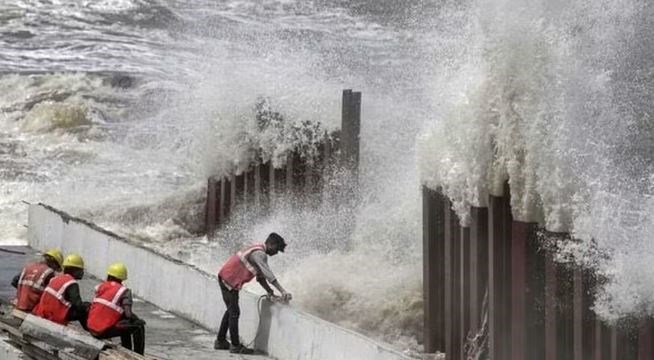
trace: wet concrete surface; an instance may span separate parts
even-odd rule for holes
[[[134,312],[146,322],[146,355],[158,359],[166,360],[171,359],[223,360],[228,359],[251,359],[266,360],[271,358],[264,356],[251,356],[230,353],[224,350],[214,350],[213,345],[215,334],[189,321],[162,310],[143,300],[135,298]],[[0,248],[14,252],[23,252],[23,255],[0,251],[0,297],[6,300],[15,297],[15,290],[10,283],[14,275],[18,274],[25,264],[39,257],[32,249],[25,247],[0,247]],[[95,285],[100,281],[96,279],[85,278],[80,283],[83,301],[92,301]],[[119,343],[119,337],[112,340]],[[129,280],[124,284],[129,287]],[[76,323],[70,326],[78,326]]]

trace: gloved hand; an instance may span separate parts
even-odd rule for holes
[[[282,301],[285,302],[290,302],[288,301],[292,300],[292,294],[287,292],[286,292],[282,294]]]

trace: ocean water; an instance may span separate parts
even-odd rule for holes
[[[539,221],[552,231],[570,231],[583,242],[561,254],[593,266],[610,279],[597,301],[596,310],[606,318],[652,310],[654,242],[650,239],[654,224],[654,127],[652,117],[653,7],[646,1],[573,1],[325,0],[201,1],[149,0],[0,0],[0,244],[25,243],[26,202],[47,202],[214,273],[237,245],[263,239],[270,230],[281,233],[289,242],[288,252],[270,260],[284,285],[296,296],[292,305],[387,342],[413,355],[421,351],[422,299],[420,185],[443,186],[465,223],[467,205],[484,205],[488,194],[497,193],[506,179],[512,184],[514,216],[521,220]],[[283,115],[289,126],[312,120],[331,130],[340,126],[340,93],[345,87],[363,91],[360,186],[356,194],[346,191],[335,201],[315,202],[289,196],[276,199],[274,209],[266,214],[238,209],[231,223],[209,239],[202,233],[206,177],[241,167],[250,160],[252,144],[264,147],[270,155],[281,154],[294,143],[255,131],[254,108],[261,100]]]
[[[440,83],[436,114],[419,135],[417,151],[422,181],[432,187],[440,186],[453,201],[464,225],[468,220],[468,206],[485,206],[489,194],[501,195],[504,181],[511,185],[512,211],[516,220],[538,222],[550,231],[571,233],[578,242],[563,244],[559,257],[591,267],[606,280],[599,291],[593,308],[603,319],[612,320],[629,315],[652,315],[654,308],[654,271],[651,266],[654,242],[651,231],[654,225],[654,102],[653,72],[654,60],[654,7],[647,1],[498,1],[470,4],[468,23],[461,30],[468,41],[460,46],[461,59],[443,72],[451,75]]]
[[[416,137],[431,112],[432,79],[444,57],[439,54],[451,39],[439,39],[434,33],[456,27],[457,20],[441,10],[447,3],[418,1],[316,1],[32,0],[0,1],[0,245],[26,243],[26,202],[46,202],[214,272],[237,245],[263,239],[270,230],[284,235],[290,244],[286,255],[273,258],[272,265],[288,289],[295,294],[294,306],[396,345],[401,350],[419,351],[422,328],[420,246],[419,182],[414,148]],[[311,204],[291,197],[277,199],[274,210],[263,215],[239,211],[230,225],[211,239],[203,235],[205,178],[247,165],[253,143],[278,156],[294,144],[254,131],[254,107],[262,101],[283,115],[289,127],[306,121],[319,122],[327,130],[339,128],[341,92],[345,87],[363,91],[362,157],[359,202]]]

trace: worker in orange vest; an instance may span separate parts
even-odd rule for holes
[[[83,279],[84,271],[84,262],[81,256],[77,254],[68,254],[63,262],[63,273],[52,278],[43,293],[38,304],[34,308],[32,313],[37,316],[41,317],[62,325],[66,325],[71,321],[79,321],[82,326],[86,329],[86,322],[88,314],[89,303],[83,302],[80,295],[80,289],[77,280]]]
[[[96,287],[96,294],[89,311],[88,326],[89,332],[97,338],[104,339],[120,336],[122,346],[139,354],[144,355],[145,339],[145,322],[137,317],[132,311],[133,300],[131,291],[121,283],[127,279],[127,267],[122,263],[114,263],[108,267],[106,281]]]
[[[218,274],[219,283],[226,308],[214,346],[215,349],[224,350],[229,349],[231,353],[250,354],[255,352],[240,343],[238,323],[240,314],[239,301],[239,292],[243,285],[255,278],[268,294],[269,297],[276,297],[268,282],[277,288],[281,294],[281,299],[286,302],[291,300],[292,296],[284,289],[268,266],[267,257],[276,255],[279,251],[284,252],[286,245],[285,241],[279,234],[271,233],[263,244],[254,244],[243,249],[230,257],[220,270]],[[228,329],[230,333],[231,345],[226,338]]]
[[[42,293],[51,280],[55,275],[55,271],[60,271],[63,260],[62,252],[57,249],[50,249],[43,254],[43,260],[27,264],[20,273],[13,278],[12,282],[12,286],[17,288],[16,303],[16,309],[30,313],[39,301]]]

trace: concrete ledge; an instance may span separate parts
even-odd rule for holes
[[[26,359],[25,355],[21,351],[17,349],[13,346],[6,342],[8,338],[2,334],[0,334],[0,360],[21,360]]]
[[[94,224],[71,216],[61,211],[43,204],[30,205],[28,239],[31,247],[41,250],[58,246],[66,253],[75,251],[84,257],[88,273],[103,279],[108,264],[117,260],[126,263],[129,269],[129,279],[127,285],[139,296],[165,310],[179,315],[216,332],[225,309],[216,277],[194,267],[153,251],[101,228]],[[241,291],[241,319],[240,324],[241,336],[246,343],[254,343],[256,348],[265,351],[271,356],[284,360],[341,359],[380,360],[408,359],[408,357],[368,338],[287,306],[275,305],[258,301],[259,297],[246,291]]]

